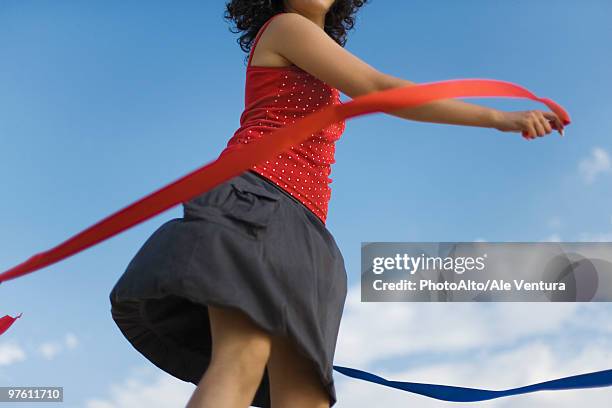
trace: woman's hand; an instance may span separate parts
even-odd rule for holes
[[[536,110],[530,110],[528,111],[514,111],[512,112],[498,111],[496,122],[494,127],[498,130],[506,132],[521,132],[524,138],[529,140],[544,136],[551,133],[553,129],[558,131],[562,136],[564,127],[563,123],[557,115],[551,112]]]

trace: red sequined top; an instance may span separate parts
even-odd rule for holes
[[[259,31],[252,45],[246,72],[245,97],[245,108],[240,118],[240,125],[221,154],[238,147],[297,120],[330,104],[340,104],[339,91],[294,65],[283,67],[274,67],[252,66],[251,61],[257,41],[268,24],[279,13],[266,21]],[[331,197],[331,164],[335,163],[335,142],[339,139],[345,128],[345,122],[342,121],[316,132],[307,140],[272,159],[251,167],[251,170],[265,177],[286,191],[302,203],[325,223],[327,217],[328,203]]]

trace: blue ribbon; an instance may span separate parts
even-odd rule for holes
[[[333,365],[333,369],[347,376],[366,381],[445,401],[456,402],[471,402],[489,400],[507,396],[523,394],[545,390],[560,390],[590,388],[612,386],[612,369],[572,376],[505,390],[489,390],[434,384],[395,381],[389,380],[368,372],[357,369]]]

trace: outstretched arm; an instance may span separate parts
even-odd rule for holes
[[[417,83],[380,72],[339,45],[314,23],[297,13],[286,13],[274,19],[264,33],[269,49],[314,76],[352,98],[377,91],[416,84]],[[447,124],[495,128],[501,131],[527,132],[529,138],[546,134],[552,131],[551,123],[558,130],[563,128],[562,122],[554,113],[534,110],[521,112],[505,112],[490,108],[457,100],[450,99],[432,102],[416,107],[403,109],[391,112],[392,115],[411,120]]]

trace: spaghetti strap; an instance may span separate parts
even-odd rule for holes
[[[268,19],[262,26],[259,30],[255,38],[251,47],[247,67],[251,66],[251,62],[254,52],[255,48],[262,34],[268,25],[272,20],[272,19],[281,14],[285,14],[285,12],[281,12],[277,14],[276,14]]]

